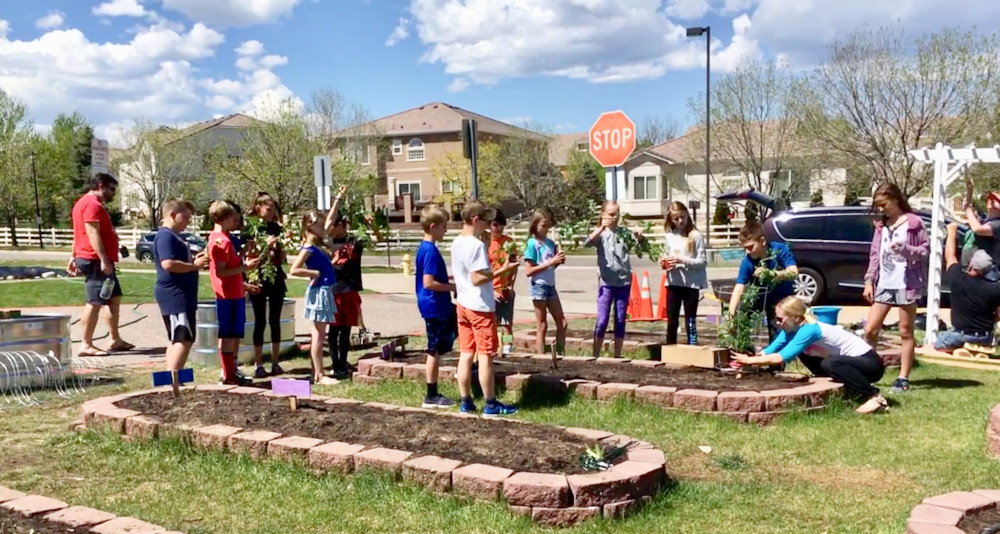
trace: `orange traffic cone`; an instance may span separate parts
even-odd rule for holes
[[[649,284],[648,270],[644,270],[640,295],[639,319],[648,320],[654,319],[653,318],[651,295],[651,290]]]
[[[655,318],[659,320],[666,320],[666,314],[668,291],[666,281],[667,283],[667,277],[666,272],[663,272],[659,289],[659,296],[657,304],[657,313]]]
[[[627,320],[636,320],[640,304],[640,293],[638,281],[636,274],[633,271],[630,289],[630,294],[626,316],[627,316]]]

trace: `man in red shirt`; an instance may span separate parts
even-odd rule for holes
[[[81,317],[83,333],[78,356],[106,356],[109,351],[129,351],[135,347],[121,338],[119,330],[119,314],[122,291],[115,273],[115,265],[119,260],[119,243],[108,212],[103,204],[111,201],[117,189],[118,181],[109,174],[99,173],[91,179],[88,192],[76,202],[72,211],[73,239],[72,256],[68,269],[71,274],[84,276],[87,301]],[[101,307],[107,305],[109,310],[108,326],[111,339],[108,351],[97,349],[93,344],[93,336]],[[102,295],[102,286],[107,282],[114,285],[109,294]]]

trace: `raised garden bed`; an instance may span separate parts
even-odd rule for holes
[[[108,427],[130,439],[175,436],[191,441],[195,446],[230,450],[259,458],[266,456],[307,462],[316,472],[346,472],[373,467],[421,484],[435,491],[454,491],[485,499],[505,498],[514,511],[551,526],[568,526],[596,516],[621,517],[649,498],[667,481],[664,454],[647,443],[607,432],[533,424],[507,420],[487,420],[460,414],[317,396],[299,400],[297,410],[291,411],[288,399],[257,388],[234,388],[213,385],[184,390],[179,398],[158,390],[102,398],[84,403],[82,413],[86,428]],[[586,472],[579,466],[579,457],[592,445],[627,446],[627,452],[606,471]]]
[[[7,534],[127,534],[131,533],[142,534],[156,533],[161,534],[182,534],[178,532],[167,532],[166,528],[155,525],[130,517],[118,517],[113,514],[81,506],[71,506],[64,502],[42,496],[26,494],[0,486],[0,533]]]
[[[516,354],[494,360],[497,382],[512,390],[519,390],[529,385],[552,389],[556,395],[567,391],[589,399],[608,400],[624,397],[655,403],[668,408],[691,412],[724,415],[741,422],[768,423],[780,415],[790,411],[813,410],[825,407],[831,397],[840,396],[843,386],[826,378],[801,378],[794,380],[767,374],[749,374],[737,379],[735,374],[700,368],[667,366],[657,361],[578,357],[561,357],[555,372],[551,368],[551,356]],[[360,360],[353,380],[366,384],[377,383],[386,379],[402,378],[424,380],[424,355],[417,353],[396,354],[392,362],[385,361],[373,354]],[[439,380],[450,380],[454,375],[455,367],[443,364]],[[448,364],[455,360],[444,360]]]
[[[1000,527],[1000,490],[975,490],[973,491],[958,491],[925,499],[912,510],[907,522],[906,534],[980,534],[986,532],[997,532]]]
[[[666,342],[665,325],[663,333],[641,332],[627,331],[623,348],[624,352],[643,358],[657,360],[660,356],[660,346]],[[567,330],[566,346],[567,350],[580,351],[587,353],[592,353],[593,345],[593,330],[577,330]],[[517,348],[531,351],[535,351],[536,332],[532,330],[515,331],[513,335],[514,345]],[[613,349],[613,335],[609,332],[604,342],[604,350],[610,353]],[[550,333],[546,338],[546,344],[556,343],[550,327]]]

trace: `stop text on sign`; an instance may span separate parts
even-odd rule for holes
[[[634,131],[631,129],[613,129],[593,132],[591,142],[594,150],[604,150],[605,148],[615,150],[619,150],[630,146],[634,146]]]

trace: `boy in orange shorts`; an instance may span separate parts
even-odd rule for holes
[[[479,201],[466,202],[462,212],[463,226],[461,235],[453,241],[451,252],[452,268],[457,294],[457,310],[460,351],[457,378],[461,398],[460,411],[464,413],[475,413],[477,409],[471,397],[472,373],[473,363],[478,355],[479,369],[479,379],[485,399],[483,417],[495,417],[511,415],[517,412],[517,408],[501,403],[495,399],[492,359],[496,355],[498,346],[495,312],[496,304],[493,292],[492,279],[512,272],[519,264],[511,262],[509,258],[499,270],[492,272],[486,246],[480,238],[496,214]]]

